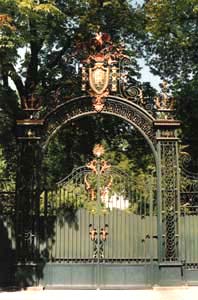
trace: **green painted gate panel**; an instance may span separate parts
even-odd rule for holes
[[[44,275],[43,279],[40,283],[44,285],[47,289],[49,287],[66,288],[86,288],[93,289],[98,288],[102,289],[119,288],[125,289],[128,288],[151,286],[153,283],[153,272],[154,270],[150,264],[135,265],[111,264],[101,264],[97,265],[85,264],[70,264],[48,263],[44,269]]]
[[[187,209],[186,213],[182,214],[180,218],[180,239],[181,243],[180,247],[181,251],[181,257],[183,261],[188,264],[197,264],[198,262],[198,221],[197,210],[195,206],[193,209],[194,211]]]
[[[54,218],[53,236],[47,239],[46,243],[40,245],[41,249],[48,248],[50,261],[88,261],[93,259],[94,250],[93,252],[94,244],[90,237],[90,224],[96,227],[98,231],[106,225],[108,224],[106,241],[104,241],[104,259],[110,261],[117,261],[124,260],[128,261],[157,259],[157,231],[157,216],[142,216],[115,209],[114,209],[108,214],[101,216],[95,216],[84,209],[79,209],[76,215],[74,223],[70,223],[66,222],[62,223],[58,218]]]
[[[141,191],[136,188],[132,177],[115,168],[109,171],[109,167],[104,160],[96,159],[88,165],[94,168],[94,174],[86,167],[79,168],[66,178],[59,182],[56,188],[41,195],[40,213],[40,223],[44,231],[44,238],[40,243],[40,252],[47,250],[47,263],[44,269],[43,283],[47,285],[57,285],[81,287],[103,287],[144,285],[151,281],[152,276],[148,275],[148,271],[154,261],[158,260],[157,249],[157,228],[156,201],[155,197],[156,181],[150,176],[141,183],[142,189]],[[102,171],[107,169],[109,172]]]

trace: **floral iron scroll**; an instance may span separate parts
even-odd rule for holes
[[[98,236],[98,232],[96,228],[91,224],[89,226],[90,232],[89,230],[90,239],[93,243],[93,258],[95,259],[100,258],[98,259],[104,258],[104,244],[107,239],[108,233],[108,224],[104,224],[106,225],[104,227],[100,229],[99,234],[99,238]]]
[[[86,173],[84,180],[86,189],[88,192],[90,196],[91,201],[97,201],[98,206],[100,206],[100,201],[104,196],[110,189],[112,185],[113,180],[112,175],[108,174],[108,172],[107,172],[111,167],[111,165],[107,163],[108,162],[100,158],[104,153],[104,148],[102,145],[96,144],[93,149],[93,153],[96,158],[88,163],[87,163],[86,167],[92,171],[87,174]]]

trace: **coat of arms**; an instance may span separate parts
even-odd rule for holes
[[[82,69],[82,90],[87,91],[87,85],[89,86],[88,90],[91,97],[93,97],[93,107],[97,112],[101,112],[105,104],[105,98],[109,95],[110,91],[117,92],[118,70],[118,63],[120,58],[124,57],[122,52],[123,48],[116,47],[113,45],[108,34],[102,33],[97,33],[93,41],[93,43],[97,52],[88,56],[84,62]]]
[[[95,92],[95,93],[100,95],[104,93],[104,92],[107,88],[109,83],[109,79],[110,67],[104,67],[104,64],[100,62],[96,62],[94,67],[93,68],[89,68],[89,81],[91,89]]]

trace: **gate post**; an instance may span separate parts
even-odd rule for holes
[[[160,203],[158,203],[159,233],[159,258],[160,262],[176,262],[180,260],[179,247],[179,227],[180,195],[180,183],[179,166],[178,143],[178,135],[177,130],[180,126],[180,121],[167,119],[165,120],[156,120],[154,124],[156,131],[157,146],[159,162],[159,172],[158,189],[160,196]]]
[[[37,283],[36,273],[37,275],[37,263],[39,259],[39,212],[40,190],[40,178],[41,154],[42,154],[40,146],[40,131],[42,124],[42,120],[36,120],[27,119],[23,120],[17,120],[17,129],[18,153],[17,178],[16,191],[16,248],[17,262],[16,281],[20,286],[33,285]]]

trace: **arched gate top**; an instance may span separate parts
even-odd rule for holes
[[[151,147],[153,152],[155,152],[155,142],[154,117],[143,108],[136,104],[124,98],[109,95],[106,99],[103,110],[99,113],[106,114],[116,116],[123,119],[128,122],[135,126],[145,138]],[[46,148],[50,140],[57,132],[62,126],[72,120],[82,117],[90,115],[97,114],[97,113],[93,106],[91,97],[87,96],[82,96],[75,98],[71,99],[57,107],[46,116],[44,120],[44,135],[42,140],[43,148],[44,149]]]

